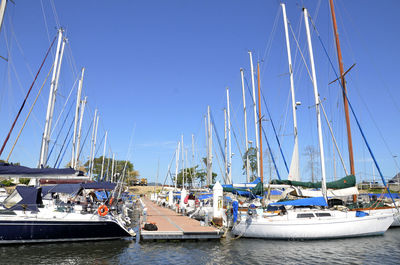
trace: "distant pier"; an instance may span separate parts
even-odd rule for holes
[[[206,226],[201,226],[199,221],[193,219],[187,216],[184,216],[170,209],[159,206],[147,198],[141,198],[147,209],[146,222],[149,223],[155,223],[158,229],[157,231],[149,231],[141,229],[140,236],[141,234],[141,240],[197,240],[218,239],[222,237],[222,232],[214,227]],[[143,227],[143,222],[140,226]]]

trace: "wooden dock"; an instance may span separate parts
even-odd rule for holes
[[[146,222],[150,222],[155,223],[158,229],[157,231],[148,231],[141,229],[140,236],[141,234],[141,240],[192,240],[217,239],[221,238],[222,232],[214,227],[206,226],[201,226],[200,222],[189,217],[181,215],[170,209],[159,206],[153,202],[146,198],[141,198],[147,210]],[[143,224],[140,225],[143,229]]]

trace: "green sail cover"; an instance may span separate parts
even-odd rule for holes
[[[352,187],[356,185],[356,179],[354,175],[349,175],[336,181],[326,183],[327,188],[330,189],[342,189]],[[292,181],[288,180],[273,180],[272,179],[271,184],[279,184],[297,186],[308,188],[321,188],[321,182],[315,182],[317,183],[311,182]]]

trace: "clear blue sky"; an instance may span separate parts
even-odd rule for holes
[[[191,164],[191,134],[195,135],[196,164],[205,154],[204,117],[207,105],[211,106],[219,135],[223,137],[223,109],[226,105],[226,86],[231,89],[232,124],[242,152],[244,148],[244,135],[240,75],[239,69],[244,67],[246,79],[250,81],[250,69],[247,51],[253,51],[255,61],[262,60],[262,89],[283,145],[283,151],[289,164],[293,142],[287,60],[282,18],[279,1],[202,1],[154,0],[142,1],[22,1],[9,2],[0,39],[0,55],[9,58],[9,63],[0,60],[0,136],[3,141],[59,24],[65,28],[69,43],[63,62],[55,115],[56,119],[82,66],[86,68],[83,94],[89,97],[83,132],[88,129],[95,107],[100,111],[100,125],[98,135],[97,157],[102,154],[103,146],[99,146],[105,131],[109,132],[109,148],[120,159],[130,159],[142,176],[154,181],[157,173],[157,161],[160,160],[160,182],[164,178],[178,141],[183,133]],[[398,47],[399,35],[398,11],[400,7],[399,1],[341,1],[335,1],[345,68],[349,68],[354,63],[358,64],[347,76],[349,96],[385,176],[390,178],[399,171],[394,160],[400,159],[398,135],[400,110],[398,80],[400,55]],[[341,92],[338,85],[327,85],[335,76],[314,32],[313,43],[315,54],[319,89],[340,147],[348,167],[347,150]],[[312,86],[292,37],[291,39],[295,76],[296,98],[303,103],[298,110],[300,154],[308,144],[318,147]],[[301,6],[308,7],[336,68],[336,57],[328,1],[300,1],[287,1],[287,13],[308,63],[308,57]],[[29,166],[37,166],[49,89],[46,84],[30,119],[10,160]],[[373,165],[352,117],[352,125],[357,175],[360,179],[371,178]],[[2,157],[6,157],[29,109],[52,63],[52,57],[49,57],[8,144]],[[240,152],[232,134],[234,183],[244,181]],[[324,136],[329,180],[334,178],[332,145],[326,124],[324,124]],[[286,175],[270,123],[266,121],[264,125],[282,176]],[[250,96],[247,92],[249,136],[254,142],[253,114],[250,107]],[[70,115],[49,163],[54,162],[70,123]],[[310,173],[306,166],[307,158],[301,156],[301,177],[308,181]],[[54,140],[67,113],[63,113],[53,136]],[[338,178],[345,175],[336,156]],[[89,156],[89,138],[83,150],[83,157]],[[75,88],[66,108],[74,103],[76,92]],[[214,171],[220,175],[219,163],[214,159]],[[62,165],[71,157],[70,144]],[[214,150],[220,151],[214,134]],[[266,178],[270,169],[265,163]],[[132,136],[132,146],[129,151],[129,143]]]

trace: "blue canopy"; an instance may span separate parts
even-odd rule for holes
[[[278,202],[270,204],[271,205],[283,205],[302,206],[328,206],[327,202],[325,201],[324,197],[314,197],[312,198],[307,198],[295,200],[280,202]]]
[[[83,183],[81,184],[82,188],[87,189],[99,189],[112,190],[114,189],[116,185],[115,183],[107,182],[90,182],[88,183]]]
[[[0,175],[33,175],[31,176],[40,175],[76,175],[77,170],[76,172],[74,169],[70,168],[59,169],[51,168],[31,168],[23,166],[10,164],[8,163],[0,163]]]
[[[213,197],[213,194],[203,194],[201,196],[200,194],[197,198],[200,200],[203,200]]]
[[[40,187],[38,190],[36,187],[24,186],[16,186],[16,188],[13,193],[9,197],[9,198],[14,196],[11,196],[17,192],[22,199],[14,205],[7,209],[12,210],[21,210],[38,211],[37,203],[38,204],[42,204],[40,193]],[[3,202],[5,206],[6,204],[7,206],[7,199]]]
[[[386,198],[389,198],[390,200],[390,195],[387,193],[381,194],[373,193],[371,193],[367,194],[371,197],[375,195],[378,198],[382,195]],[[393,198],[396,199],[400,199],[400,194],[398,193],[392,193]]]
[[[74,194],[78,193],[81,188],[81,184],[56,184],[58,185],[47,186],[43,186],[42,188],[42,192],[43,196],[44,196],[49,193],[59,193]]]

